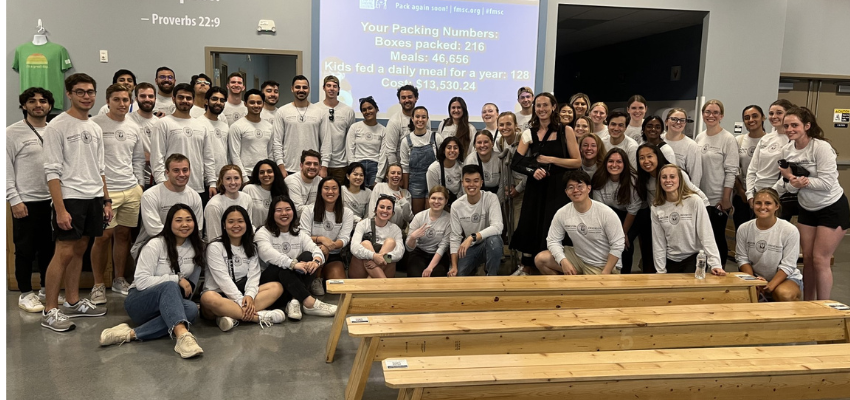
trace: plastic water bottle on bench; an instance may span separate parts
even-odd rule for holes
[[[695,278],[698,279],[705,279],[706,270],[707,264],[707,258],[705,254],[704,250],[700,250],[698,254],[696,259],[696,263]]]

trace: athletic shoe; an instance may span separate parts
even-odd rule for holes
[[[33,292],[29,292],[25,295],[19,296],[18,307],[26,311],[32,313],[39,312],[43,312],[44,308],[43,304],[38,300],[38,296]]]
[[[100,346],[105,346],[117,344],[121,345],[132,340],[132,329],[125,322],[114,327],[103,330],[100,337]]]
[[[316,298],[313,308],[309,308],[304,305],[304,313],[308,315],[331,317],[335,315],[337,310],[337,306],[331,304],[325,303],[317,299]]]
[[[90,298],[92,303],[96,305],[101,305],[107,303],[106,294],[106,289],[104,284],[97,284],[92,288]]]
[[[69,320],[69,318],[58,309],[60,308],[55,308],[42,315],[41,325],[46,328],[59,332],[63,332],[72,330],[75,328],[75,324]]]
[[[218,317],[216,321],[219,328],[224,332],[226,332],[232,329],[239,324],[239,321],[234,319],[230,317]]]
[[[202,348],[198,345],[196,340],[194,336],[189,332],[184,333],[184,334],[177,338],[177,341],[174,349],[183,359],[194,357],[203,354]]]
[[[112,283],[112,291],[127,296],[130,285],[123,277],[119,277],[121,278],[114,279]]]
[[[278,308],[274,310],[264,310],[258,312],[258,322],[261,328],[265,329],[264,328],[272,326],[274,324],[280,324],[286,320],[286,316],[284,312]]]
[[[298,321],[302,318],[301,307],[300,303],[294,299],[287,304],[286,309],[286,313],[290,320]]]
[[[515,272],[510,275],[513,276],[525,276],[529,275],[528,273],[524,271],[524,267],[520,265]]]
[[[39,291],[38,294],[38,298],[40,302],[45,303],[46,303],[46,295],[45,288],[42,287]],[[61,304],[65,302],[65,298],[63,294],[60,293],[58,296],[58,303]]]
[[[321,296],[325,295],[324,285],[322,279],[317,277],[312,281],[311,285],[310,290],[313,296]]]
[[[83,317],[96,317],[105,315],[107,311],[106,307],[98,308],[88,299],[81,299],[77,304],[72,306],[67,301],[61,306],[62,312],[70,318]]]

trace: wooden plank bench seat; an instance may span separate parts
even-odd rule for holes
[[[850,342],[850,311],[837,310],[827,305],[835,301],[813,301],[815,302],[749,303],[595,309],[423,314],[368,316],[368,322],[351,322],[362,317],[351,317],[348,322],[349,335],[362,339],[354,362],[345,395],[346,400],[361,399],[373,362],[397,357],[450,356],[499,354],[519,354],[568,352],[589,352],[617,350],[687,348],[691,347],[768,345],[807,342]]]
[[[518,399],[553,400],[574,399],[612,400],[633,399],[822,399],[846,397],[850,391],[850,344],[815,345],[619,351],[587,353],[559,353],[407,358],[405,368],[396,360],[385,360],[383,366],[387,387],[400,389],[399,400],[439,399],[444,400],[481,399],[497,400]]]
[[[363,279],[327,280],[327,292],[341,296],[326,348],[326,362],[332,362],[346,317],[353,314],[375,315],[382,314],[524,310],[550,310],[578,308],[593,308],[758,302],[757,287],[767,285],[764,281],[740,279],[736,272],[723,277],[708,276],[703,280],[694,279],[693,274],[644,274],[589,276],[584,275],[566,276],[522,276],[423,278]]]

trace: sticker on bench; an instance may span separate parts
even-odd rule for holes
[[[351,317],[349,321],[351,323],[367,323],[369,322],[368,317]]]
[[[344,284],[344,280],[337,279],[335,280],[327,280],[327,283],[330,284]]]
[[[758,280],[758,278],[754,276],[746,274],[738,274],[737,277],[743,280],[749,281],[753,281]]]
[[[407,359],[397,360],[388,360],[390,359],[386,360],[386,367],[389,369],[397,369],[408,368],[408,364],[406,360]]]
[[[829,303],[825,305],[827,305],[837,310],[850,310],[850,306],[840,303]]]

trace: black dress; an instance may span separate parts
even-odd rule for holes
[[[547,249],[546,241],[550,225],[556,212],[570,201],[566,194],[562,176],[569,170],[553,164],[547,165],[540,166],[548,171],[550,175],[540,180],[530,176],[527,180],[519,222],[510,244],[510,248],[534,256],[538,253]],[[536,154],[566,159],[571,157],[567,148],[564,134],[562,129],[553,129],[551,124],[549,129],[546,133],[543,140],[538,139],[537,132],[532,132],[532,141],[526,154]],[[565,235],[564,244],[571,245],[570,237]]]

